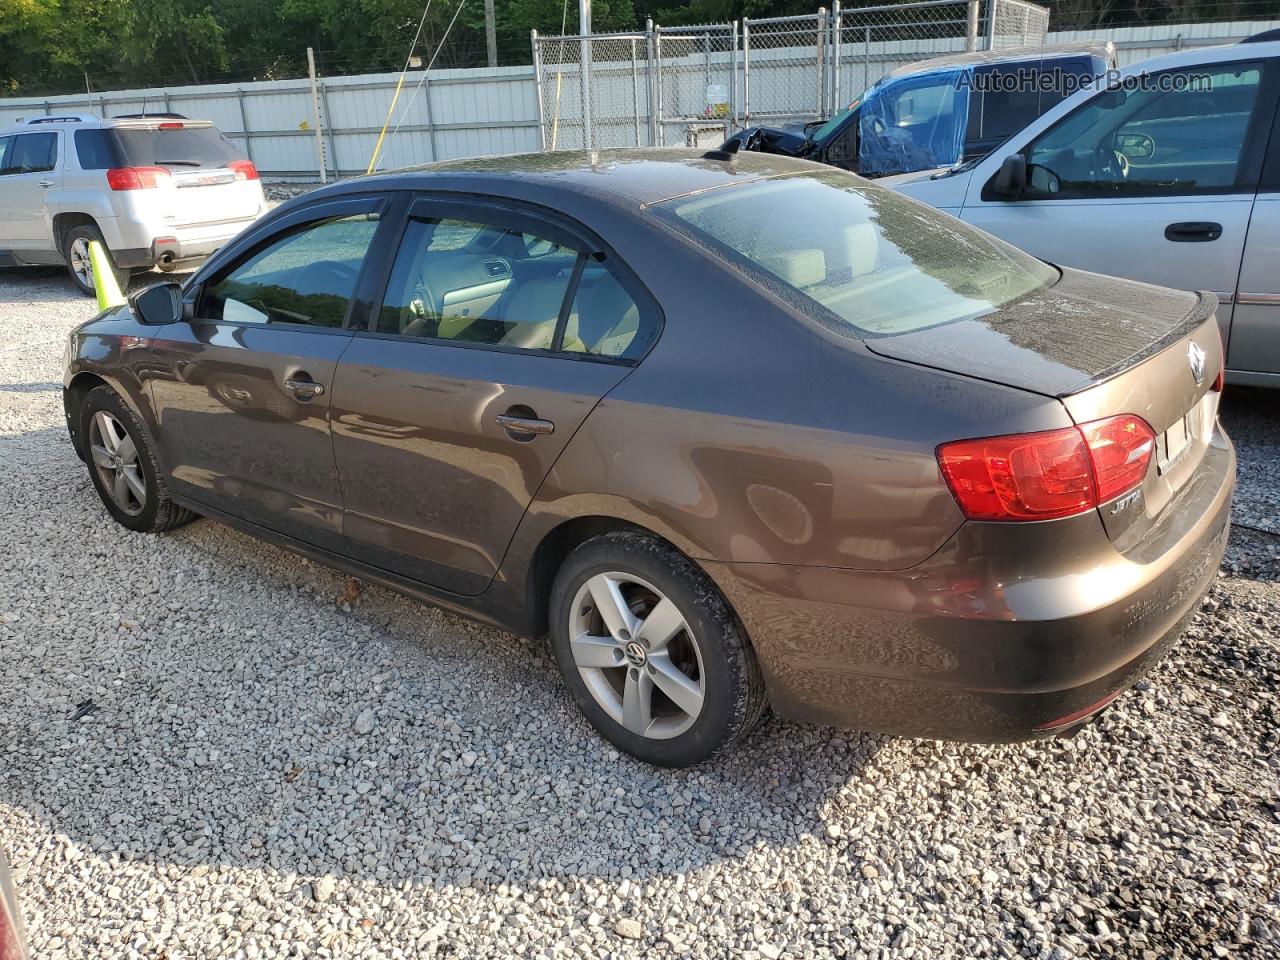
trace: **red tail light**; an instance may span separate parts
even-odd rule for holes
[[[108,184],[112,190],[120,191],[155,188],[159,185],[161,180],[167,180],[171,175],[169,169],[159,166],[139,166],[107,169],[106,173]]]
[[[1085,424],[1051,431],[960,441],[941,445],[936,452],[942,474],[965,515],[970,519],[1008,521],[1053,519],[1083,513],[1137,486],[1146,474],[1154,446],[1154,434],[1147,424],[1135,416],[1123,415]]]
[[[259,175],[255,165],[250,161],[245,160],[241,161],[233,161],[226,166],[235,173],[235,179],[238,181],[249,180],[259,180]]]
[[[158,125],[158,129],[163,130],[184,129],[185,125],[180,122],[163,122]]]

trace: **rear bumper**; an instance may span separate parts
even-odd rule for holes
[[[1141,546],[1142,558],[1120,554],[1106,537],[1096,512],[1046,524],[968,523],[928,562],[905,571],[887,573],[764,564],[704,563],[741,617],[762,665],[774,711],[786,718],[898,735],[984,742],[1021,740],[1052,733],[1084,721],[1136,680],[1176,641],[1214,580],[1226,545],[1236,457],[1229,441],[1218,428],[1200,469],[1163,514],[1166,519]]]
[[[132,243],[112,248],[112,254],[119,267],[173,269],[196,264],[206,259],[255,221],[256,217],[244,219],[195,227],[164,228],[150,227],[139,231],[139,224],[134,224]]]

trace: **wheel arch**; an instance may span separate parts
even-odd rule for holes
[[[63,253],[66,236],[78,226],[90,226],[102,233],[101,227],[93,216],[80,212],[63,212],[55,215],[52,222],[56,248],[59,253]]]
[[[119,393],[118,389],[98,374],[87,371],[82,371],[74,375],[64,390],[63,400],[67,423],[73,446],[80,459],[88,460],[81,431],[81,414],[85,398],[90,391],[98,386],[108,386]]]

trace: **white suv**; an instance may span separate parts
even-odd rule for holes
[[[123,286],[131,272],[156,267],[166,270],[190,266],[207,257],[268,209],[255,166],[210,123],[176,116],[150,114],[105,120],[89,116],[49,116],[34,118],[0,134],[0,265],[66,264],[73,280],[87,295],[94,292],[88,256],[89,240],[103,241]]]

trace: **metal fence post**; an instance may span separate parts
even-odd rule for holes
[[[986,50],[995,50],[995,41],[997,26],[997,20],[1000,14],[1000,4],[1001,0],[990,0],[988,10],[988,17],[986,43]]]
[[[726,128],[726,140],[738,127],[738,98],[737,94],[738,80],[738,21],[733,21],[732,26],[731,56],[729,97],[729,122]]]
[[[981,0],[969,0],[967,13],[966,42],[965,46],[966,52],[975,52],[978,48],[978,40],[980,16],[980,6]]]
[[[827,9],[820,7],[817,14],[816,47],[815,55],[817,76],[817,112],[820,117],[826,117],[826,103],[825,45],[827,22]]]
[[[649,146],[655,146],[659,145],[658,116],[656,108],[657,101],[656,86],[660,81],[659,72],[656,66],[655,32],[653,20],[650,18],[645,21],[646,49],[646,83],[649,126]]]
[[[428,137],[432,162],[439,160],[439,152],[436,135],[432,105],[432,87],[429,72],[425,72],[422,81],[422,90]]]
[[[657,146],[665,146],[665,131],[664,127],[663,98],[662,41],[660,25],[655,25],[653,32],[656,57],[656,120]]]
[[[749,20],[746,16],[742,20],[743,54],[743,101],[742,124],[744,128],[750,127],[750,59],[749,55],[750,49]]]
[[[833,113],[841,110],[841,53],[842,31],[842,10],[840,0],[834,0],[832,20],[832,50],[830,62],[831,82],[831,108]]]
[[[244,96],[242,88],[236,87],[236,94],[241,122],[241,126],[244,137],[245,152],[248,159],[254,163],[252,148],[252,135],[248,127],[247,118],[244,101]]]
[[[864,75],[863,90],[865,91],[869,86],[871,32],[871,27],[867,26],[864,31],[864,55],[863,59],[864,65]]]
[[[537,29],[531,29],[531,41],[534,71],[540,143],[540,149],[544,151],[548,150],[543,95],[543,70]]]
[[[307,47],[308,66],[313,118],[315,125],[315,143],[321,184],[327,183],[327,177],[320,102],[317,87],[317,82],[313,47]]]
[[[325,133],[328,144],[328,158],[335,180],[341,178],[340,170],[337,155],[332,115],[330,111],[326,85],[322,79],[318,83],[324,119],[326,118]]]
[[[633,102],[633,126],[635,145],[641,147],[639,88],[638,67],[635,37],[629,39]]]
[[[590,36],[579,37],[579,70],[580,108],[583,137],[583,148],[588,150],[592,149],[592,121],[591,80],[590,76],[592,55]]]

